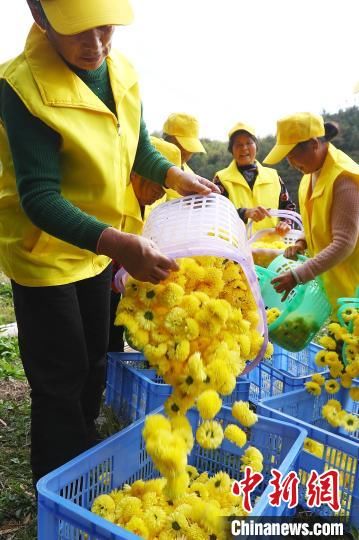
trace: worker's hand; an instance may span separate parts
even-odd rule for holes
[[[256,207],[252,208],[247,208],[244,214],[244,216],[247,220],[250,219],[255,222],[259,222],[267,217],[271,217],[269,211],[265,208],[261,206]]]
[[[97,248],[97,253],[106,255],[122,265],[131,276],[141,281],[147,281],[156,284],[167,278],[171,270],[178,270],[179,268],[174,260],[163,255],[152,241],[141,236],[121,232],[114,228],[110,227],[103,231],[100,237]]]
[[[287,222],[283,221],[279,221],[276,226],[275,229],[277,234],[278,234],[281,236],[285,236],[291,229],[291,227]]]
[[[297,284],[294,277],[291,272],[285,272],[272,280],[271,283],[278,294],[279,293],[285,292],[281,299],[282,302],[287,298],[290,292]]]
[[[165,187],[173,189],[183,196],[195,194],[208,195],[213,192],[219,194],[220,192],[219,188],[212,182],[200,176],[182,171],[179,167],[172,167],[168,170],[165,182]]]
[[[297,242],[293,245],[286,248],[284,252],[284,256],[289,259],[296,260],[298,254],[303,254],[305,250],[305,241],[303,240],[299,240],[301,241]]]

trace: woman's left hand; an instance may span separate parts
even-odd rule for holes
[[[194,194],[208,195],[212,192],[220,194],[219,188],[212,182],[200,176],[182,171],[179,167],[172,167],[168,170],[165,182],[165,187],[173,189],[183,196]]]
[[[276,226],[276,231],[279,235],[284,236],[291,230],[291,227],[287,222],[283,221],[279,221]]]
[[[281,301],[284,301],[288,296],[291,290],[297,285],[296,281],[291,272],[285,272],[272,280],[271,283],[278,294],[283,292],[286,293],[282,296]]]

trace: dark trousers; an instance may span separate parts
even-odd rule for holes
[[[115,293],[112,289],[111,293],[110,304],[110,325],[109,338],[108,351],[117,352],[124,352],[124,339],[123,335],[124,331],[124,326],[115,326],[114,324],[116,316],[117,307],[121,299],[121,293]]]
[[[18,327],[20,353],[26,375],[31,388],[31,460],[34,482],[53,469],[63,464],[89,447],[94,441],[95,420],[98,416],[105,382],[106,358],[109,330],[111,265],[98,276],[66,285],[45,287],[27,287],[12,283],[15,311]]]

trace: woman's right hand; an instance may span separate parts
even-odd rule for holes
[[[255,222],[259,222],[267,217],[271,217],[269,211],[265,208],[261,206],[256,207],[252,208],[247,208],[244,214],[244,216],[247,220],[250,219]]]
[[[121,232],[114,228],[110,227],[103,231],[98,242],[96,253],[106,255],[122,265],[131,276],[140,281],[145,281],[157,284],[162,280],[166,279],[172,269],[175,271],[179,269],[175,261],[162,254],[151,240],[138,235]]]
[[[295,244],[286,248],[283,255],[287,258],[289,259],[296,260],[298,254],[303,254],[304,250],[303,247],[297,244]]]

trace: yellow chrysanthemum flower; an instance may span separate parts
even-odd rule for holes
[[[316,396],[320,395],[321,393],[321,389],[320,385],[315,382],[311,381],[309,381],[304,384],[304,385],[307,391],[308,392],[313,395]]]
[[[352,384],[352,377],[351,377],[346,373],[345,373],[341,375],[341,386],[343,386],[345,388],[350,388]]]
[[[272,343],[270,342],[268,342],[264,356],[264,358],[268,359],[272,357],[274,351],[274,347]]]
[[[336,341],[332,338],[329,336],[321,336],[318,341],[319,341],[319,344],[326,348],[326,349],[335,351],[336,347]]]
[[[142,508],[142,503],[140,499],[136,497],[129,495],[125,495],[121,500],[118,505],[118,509],[120,510],[121,514],[121,521],[124,525],[130,520],[132,516],[140,515]]]
[[[321,350],[317,352],[315,356],[315,362],[317,366],[322,367],[326,367],[327,365],[325,355],[326,355],[326,351],[325,350]]]
[[[144,539],[148,539],[150,535],[149,536],[149,531],[146,525],[144,520],[141,517],[137,516],[132,516],[130,520],[126,523],[126,529],[132,532],[138,536]]]
[[[196,405],[201,417],[205,420],[209,420],[214,418],[221,408],[222,404],[222,400],[216,391],[212,390],[207,390],[202,392],[198,398]]]
[[[157,433],[160,431],[166,431],[171,432],[172,428],[171,423],[166,417],[161,414],[154,414],[146,416],[142,433],[144,439],[146,440],[150,437],[155,436],[157,437]]]
[[[342,422],[341,424],[344,429],[350,433],[354,432],[358,430],[359,430],[359,418],[352,414],[348,414],[348,413],[342,418]]]
[[[323,386],[325,382],[325,377],[323,376],[319,373],[316,373],[312,375],[312,381],[319,385],[319,386]]]
[[[104,494],[97,496],[92,505],[91,511],[97,515],[102,517],[110,521],[114,521],[115,515],[115,509],[116,507],[114,499],[109,495]]]
[[[344,365],[339,361],[328,365],[330,366],[329,367],[329,371],[332,378],[336,378],[340,377],[344,369]]]
[[[157,295],[157,303],[158,303],[169,308],[173,308],[174,306],[178,306],[181,302],[184,296],[185,292],[183,288],[179,285],[177,283],[169,282],[163,288]]]
[[[235,401],[232,406],[232,414],[242,425],[246,427],[250,427],[254,425],[258,420],[257,416],[250,408],[248,402],[240,401]]]
[[[339,362],[339,354],[334,351],[326,351],[325,354],[325,360],[327,365],[330,366]]]
[[[325,390],[330,394],[334,394],[340,391],[340,384],[334,379],[330,379],[328,380],[327,380],[324,386],[325,386]]]
[[[349,392],[349,394],[352,400],[355,401],[359,401],[359,387],[352,387]]]
[[[189,484],[189,474],[185,471],[173,477],[167,479],[166,485],[164,489],[164,494],[167,499],[172,501],[179,498],[179,497],[183,496],[187,489]]]
[[[219,447],[223,440],[224,436],[222,426],[218,422],[211,420],[202,423],[198,428],[196,434],[196,439],[199,444],[204,448],[209,449],[214,449]]]
[[[190,480],[190,482],[193,482],[199,475],[197,468],[191,465],[187,465],[186,470],[189,476]]]
[[[322,458],[324,451],[324,445],[315,440],[310,438],[306,438],[304,442],[304,450],[320,458]]]
[[[350,377],[354,378],[359,376],[359,360],[354,360],[352,363],[346,366],[346,372]]]
[[[246,444],[247,440],[247,438],[246,434],[242,429],[237,426],[233,424],[228,424],[225,429],[224,432],[224,437],[236,445],[240,447],[242,447]]]
[[[166,524],[167,520],[167,515],[164,509],[160,506],[153,506],[152,508],[148,508],[144,511],[143,515],[143,519],[151,535],[154,536],[160,532]]]

